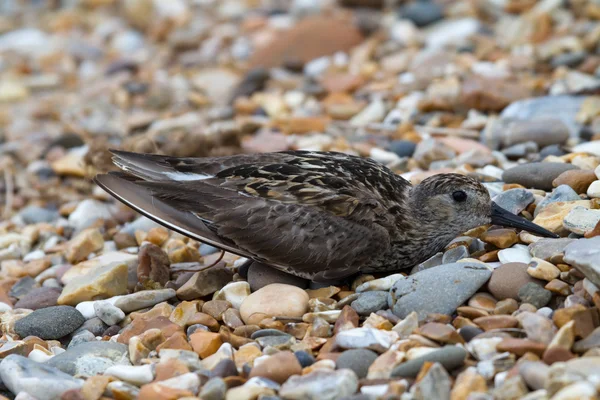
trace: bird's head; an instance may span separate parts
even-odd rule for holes
[[[559,237],[553,233],[537,225],[522,217],[513,214],[492,202],[487,189],[478,181],[470,177],[457,174],[439,174],[428,178],[413,188],[411,198],[413,209],[420,213],[419,220],[436,221],[438,225],[443,224],[447,229],[459,234],[482,225],[492,224],[521,229],[539,235],[547,237]]]

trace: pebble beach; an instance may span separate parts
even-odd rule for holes
[[[0,399],[36,400],[600,400],[600,1],[588,0],[4,0],[0,6]],[[468,175],[482,182],[496,204],[560,236],[554,240],[507,228],[486,225],[461,234],[436,255],[414,267],[389,274],[362,275],[327,286],[278,271],[170,231],[115,200],[91,181],[96,174],[116,171],[109,149],[187,157],[207,157],[290,150],[336,151],[374,159],[416,185],[428,177],[446,172]]]

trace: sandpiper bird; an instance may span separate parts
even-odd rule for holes
[[[435,175],[414,186],[384,166],[370,159],[334,152],[294,151],[210,158],[177,158],[159,155],[113,151],[113,162],[123,171],[95,176],[95,181],[110,194],[142,214],[171,229],[197,240],[268,265],[294,275],[318,281],[342,279],[359,272],[390,272],[412,267],[440,251],[456,236],[480,225],[494,224],[523,229],[543,236],[556,237],[553,233],[505,210],[493,203],[485,187],[473,178],[456,174]]]

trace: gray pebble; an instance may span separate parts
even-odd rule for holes
[[[125,318],[125,313],[120,309],[116,307],[107,301],[98,301],[94,303],[94,309],[97,317],[101,319],[105,324],[109,325],[115,325],[121,321]]]
[[[103,333],[110,327],[97,317],[95,317],[85,321],[85,323],[77,330],[83,330],[83,329],[87,330],[91,332],[96,336],[103,336]]]
[[[527,303],[534,305],[538,309],[547,305],[550,301],[552,297],[552,292],[549,291],[540,286],[535,283],[530,282],[524,285],[519,289],[518,294],[519,298],[522,302]]]
[[[564,260],[575,267],[579,271],[591,282],[596,286],[600,286],[600,236],[588,239],[579,239],[566,246]]]
[[[579,168],[571,164],[547,162],[537,162],[535,163],[521,164],[505,171],[503,174],[503,180],[507,183],[516,183],[528,188],[534,188],[549,191],[553,189],[552,181],[562,173],[568,170],[579,169]]]
[[[453,263],[461,259],[469,257],[469,250],[464,246],[456,246],[444,252],[442,260],[442,264],[446,264]]]
[[[534,216],[537,216],[547,205],[555,202],[574,201],[581,199],[579,195],[568,185],[560,185],[544,198],[536,207],[534,212]]]
[[[0,377],[3,383],[12,393],[16,394],[22,392],[26,393],[38,399],[53,400],[60,400],[63,393],[72,389],[80,389],[83,385],[83,381],[75,378],[57,369],[50,365],[38,363],[20,355],[12,354],[4,358],[0,364]]]
[[[360,294],[357,300],[356,300],[351,303],[351,307],[360,315],[367,316],[377,311],[387,308],[387,297],[388,293],[384,291],[368,291]]]
[[[91,332],[87,330],[83,330],[79,329],[73,336],[70,342],[69,343],[68,348],[72,348],[82,343],[97,341],[95,335]]]
[[[348,368],[355,372],[359,379],[366,378],[368,371],[368,369],[378,356],[378,354],[370,350],[364,349],[351,349],[343,352],[336,361],[336,365],[337,369]]]
[[[80,312],[73,307],[67,306],[55,306],[37,310],[16,322],[14,328],[16,333],[23,338],[29,336],[36,336],[44,340],[57,339],[61,338],[73,332],[85,322],[85,319]]]
[[[107,341],[94,341],[79,344],[62,353],[55,356],[46,362],[46,364],[55,367],[68,374],[87,377],[101,374],[109,367],[115,365],[130,365],[128,358],[128,347],[124,344]]]
[[[445,346],[440,349],[431,352],[403,363],[394,368],[392,372],[392,376],[409,377],[415,377],[419,372],[425,362],[439,362],[446,370],[451,371],[463,365],[468,352],[464,348],[457,346]]]
[[[514,214],[517,215],[519,214],[525,209],[534,201],[534,197],[533,193],[524,189],[520,189],[511,189],[501,193],[493,198],[493,201],[501,207]]]
[[[56,221],[60,216],[57,210],[51,210],[33,205],[30,205],[21,210],[18,215],[20,216],[25,224],[49,223]]]
[[[396,282],[390,291],[388,298],[388,304],[397,317],[404,318],[413,311],[418,311],[420,321],[431,313],[451,314],[480,288],[484,285],[491,276],[491,272],[486,266],[479,263],[470,263],[464,262],[460,263],[445,264],[422,271]]]
[[[28,293],[15,303],[14,308],[22,308],[34,310],[58,305],[57,304],[57,300],[61,293],[61,289],[50,287],[42,287],[40,288],[35,288]]]
[[[206,400],[222,400],[225,398],[225,394],[227,390],[227,385],[222,378],[216,377],[209,380],[202,388],[200,394],[200,398]]]

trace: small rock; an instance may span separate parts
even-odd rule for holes
[[[128,271],[128,265],[121,263],[115,263],[91,270],[85,275],[72,279],[64,288],[58,300],[58,304],[65,305],[76,305],[84,301],[95,299],[107,298],[127,293]]]
[[[410,3],[401,7],[399,10],[400,17],[411,21],[418,27],[422,27],[438,21],[442,19],[444,15],[442,7],[434,2],[425,1],[423,2],[418,2]]]
[[[528,283],[532,283],[542,285],[542,281],[539,281],[530,276],[527,272],[528,265],[523,263],[506,263],[495,269],[492,274],[488,285],[488,289],[493,296],[497,299],[502,300],[510,298],[512,299],[519,300],[519,289]]]
[[[395,283],[388,297],[388,304],[399,318],[404,318],[414,310],[418,312],[419,318],[423,319],[430,313],[438,313],[450,315],[463,303],[470,297],[488,280],[492,273],[485,265],[462,262],[433,267],[417,273]]]
[[[0,377],[2,381],[11,392],[16,394],[21,393],[26,393],[37,399],[57,400],[61,400],[62,394],[72,389],[80,389],[83,385],[83,381],[75,378],[53,367],[33,361],[19,355],[9,355],[0,362]]]
[[[43,287],[39,288],[35,288],[17,301],[14,306],[15,309],[20,308],[35,310],[48,307],[55,306],[57,305],[57,301],[61,293],[61,289],[52,287]]]
[[[262,377],[281,384],[285,382],[293,375],[301,375],[302,371],[302,368],[293,352],[283,351],[269,357],[253,367],[248,378],[258,377]]]
[[[313,399],[328,400],[340,399],[353,394],[358,390],[358,379],[354,372],[348,369],[342,369],[337,371],[317,370],[302,376],[297,375],[290,378],[282,385],[279,393],[282,398],[293,400]]]
[[[597,287],[600,287],[600,237],[595,237],[590,239],[579,239],[565,246],[564,261],[572,265],[578,270]]]
[[[344,351],[337,359],[336,362],[337,369],[341,369],[346,368],[352,370],[356,374],[359,379],[366,378],[369,368],[378,356],[377,353],[370,350],[362,349],[352,349]]]
[[[566,171],[560,174],[557,178],[553,180],[553,186],[557,187],[561,185],[566,185],[572,188],[578,194],[582,193],[586,193],[588,188],[597,178],[593,170],[572,170]]]
[[[575,207],[570,210],[563,220],[563,227],[572,232],[581,235],[591,232],[600,221],[600,210],[591,209],[593,210],[582,207]]]
[[[302,317],[308,309],[308,304],[309,296],[305,291],[294,286],[282,284],[271,284],[253,293],[245,299],[240,308],[240,314],[245,323],[249,323],[255,320],[260,321],[266,317],[273,316]]]
[[[494,197],[493,201],[501,207],[510,212],[516,215],[520,214],[524,210],[534,201],[534,195],[530,191],[523,189],[510,189],[499,194]]]
[[[397,333],[392,331],[392,332],[370,328],[366,328],[356,328],[342,331],[337,333],[335,337],[335,342],[339,347],[347,349],[370,349],[379,352],[385,352],[395,342],[398,337]]]
[[[91,253],[96,252],[103,249],[104,243],[104,238],[98,229],[90,228],[81,232],[70,241],[65,255],[68,261],[72,263],[77,263],[86,259]]]
[[[416,377],[425,362],[436,362],[441,364],[446,370],[451,371],[463,365],[468,352],[463,348],[458,346],[445,346],[439,349],[429,352],[422,356],[412,359],[401,364],[394,368],[392,372],[393,377]]]
[[[436,362],[428,369],[425,375],[415,386],[414,391],[416,399],[450,399],[451,381],[450,377],[448,373],[441,364]]]
[[[116,325],[125,318],[125,313],[120,309],[109,302],[103,301],[94,302],[94,309],[96,314],[105,324],[109,325]]]
[[[72,376],[77,376],[88,377],[101,374],[108,368],[115,365],[129,365],[129,361],[127,356],[128,350],[126,345],[109,341],[94,341],[92,342],[85,342],[69,348],[66,352],[61,353],[51,358],[46,364],[56,368]]]
[[[570,164],[560,163],[542,162],[544,163],[534,163],[522,164],[505,171],[503,175],[503,180],[507,183],[516,183],[528,188],[534,188],[549,191],[553,189],[553,185],[552,182],[561,174],[566,171],[578,168]]]
[[[559,202],[565,202],[581,200],[579,196],[570,186],[566,185],[560,185],[550,194],[545,197],[537,206],[534,212],[534,217],[538,215],[542,211],[544,207],[552,203]]]
[[[550,263],[541,259],[537,258],[532,258],[532,261],[528,264],[527,273],[534,278],[550,282],[551,281],[559,276],[561,271],[557,267]]]
[[[74,307],[66,306],[55,306],[36,310],[30,314],[16,322],[14,327],[15,331],[20,337],[35,336],[45,340],[54,339],[59,339],[73,332],[82,325],[85,321],[84,317]]]
[[[363,316],[367,316],[378,311],[387,308],[387,299],[388,293],[384,291],[368,291],[370,292],[365,292],[359,295],[358,299],[352,302],[351,306],[358,314]]]
[[[191,300],[200,298],[211,294],[224,287],[233,278],[233,273],[222,264],[197,272],[182,286],[177,291],[177,297],[183,300]]]
[[[538,309],[548,304],[552,297],[552,292],[545,289],[536,283],[531,282],[522,286],[518,291],[518,297],[522,302],[527,303],[534,305]]]

